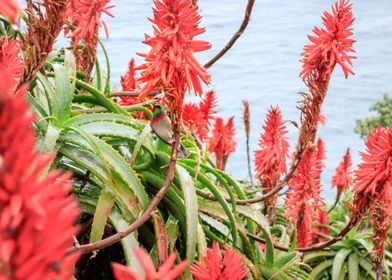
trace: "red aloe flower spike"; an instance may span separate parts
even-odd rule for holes
[[[115,6],[110,4],[110,0],[71,0],[71,4],[70,9],[68,13],[72,23],[77,27],[72,33],[71,38],[72,36],[75,49],[82,39],[88,46],[95,45],[96,36],[97,36],[99,27],[104,26],[106,36],[109,37],[108,29],[104,21],[101,20],[102,12],[112,17],[114,16],[108,11]]]
[[[77,60],[78,66],[88,74],[88,78],[94,65],[96,57],[96,49],[98,42],[99,27],[103,26],[107,37],[110,36],[105,22],[100,19],[103,13],[108,14],[106,15],[113,17],[113,15],[108,11],[115,6],[110,4],[110,0],[71,0],[71,4],[68,10],[68,17],[72,24],[76,26],[76,29],[72,32],[71,36],[73,43],[74,50]],[[86,45],[85,49],[77,51],[77,45],[83,40]]]
[[[183,105],[182,116],[183,122],[186,128],[197,135],[201,141],[203,141],[207,138],[208,134],[208,127],[206,122],[204,116],[203,112],[200,110],[199,106],[193,103],[187,103]]]
[[[347,149],[346,153],[344,156],[342,161],[336,169],[335,175],[333,176],[332,181],[332,185],[333,187],[337,187],[337,195],[340,196],[341,192],[348,189],[352,184],[352,170],[351,172],[352,165],[350,153],[350,149]]]
[[[215,119],[214,115],[218,112],[216,111],[217,105],[217,100],[215,92],[212,90],[209,91],[207,91],[205,96],[203,100],[199,103],[200,110],[203,114],[208,127],[209,126],[211,125],[211,121]]]
[[[113,270],[116,280],[153,280],[157,279],[164,280],[173,280],[177,279],[180,275],[188,266],[187,261],[182,262],[173,268],[176,257],[175,253],[171,254],[158,270],[156,271],[154,264],[149,255],[144,249],[137,247],[134,250],[134,251],[140,265],[144,269],[145,277],[142,276],[132,268],[126,267],[117,263],[113,263]]]
[[[221,117],[217,117],[215,121],[215,125],[209,143],[209,150],[211,153],[215,153],[216,161],[216,167],[219,169],[224,170],[228,157],[234,152],[237,144],[234,138],[235,133],[236,133],[234,125],[234,117],[232,117],[228,120],[226,125]]]
[[[371,208],[370,213],[371,222],[374,228],[373,235],[373,239],[375,259],[375,266],[377,275],[377,279],[382,279],[384,258],[385,256],[385,247],[388,242],[388,233],[392,223],[392,213],[391,211],[392,197],[390,192],[389,196],[381,195],[385,198],[386,197],[387,199],[380,198],[375,200],[372,204]]]
[[[77,203],[69,196],[72,186],[69,174],[61,174],[58,170],[47,172],[52,161],[53,157],[38,153],[35,149],[35,137],[32,127],[33,117],[24,98],[24,92],[19,92],[15,96],[13,91],[6,92],[0,89],[0,230],[0,279],[30,279],[34,280],[45,279],[70,279],[73,274],[73,269],[78,255],[65,255],[66,250],[73,244],[73,237],[77,232],[74,222],[79,213]]]
[[[310,207],[306,205],[303,205],[303,208],[299,217],[296,224],[297,230],[297,246],[300,248],[306,247],[311,245],[312,243],[313,232],[312,231],[312,221],[314,217],[314,210]]]
[[[318,190],[320,194],[321,192],[321,176],[322,172],[325,167],[325,163],[324,162],[326,158],[325,143],[320,137],[317,142],[317,148],[316,161],[315,165],[316,171],[315,175],[318,180],[317,179],[318,185]]]
[[[121,76],[121,80],[120,81],[122,88],[123,91],[134,91],[137,87],[137,85],[135,77],[135,63],[134,59],[131,59],[128,65],[128,69],[124,76]],[[136,97],[128,96],[121,96],[119,102],[121,105],[128,106],[136,104],[140,102],[140,99]]]
[[[21,46],[19,41],[11,40],[7,38],[0,38],[0,92],[13,92],[16,88],[20,81],[23,71],[23,67],[22,58],[20,54]]]
[[[121,76],[121,81],[122,90],[125,91],[132,91],[136,89],[135,69],[135,63],[134,59],[131,59],[128,65],[128,69],[125,75],[123,76]]]
[[[323,242],[327,240],[328,239],[322,235],[329,235],[330,233],[329,229],[327,226],[329,225],[328,214],[324,209],[321,208],[317,210],[318,214],[316,218],[317,224],[314,229],[313,232],[313,243],[318,243]]]
[[[392,184],[392,128],[383,128],[380,126],[371,132],[365,144],[368,151],[361,153],[363,163],[362,161],[355,173],[356,177],[356,185],[353,190],[354,192],[358,193],[362,192],[366,194],[374,195],[381,192],[385,188],[391,188]]]
[[[267,193],[277,185],[281,175],[286,173],[286,159],[288,152],[289,144],[287,140],[287,131],[279,108],[273,106],[269,109],[263,129],[264,131],[260,138],[259,145],[260,149],[255,151],[254,155],[255,155],[256,176],[260,181],[263,186],[263,193]],[[265,201],[266,209],[265,213],[276,204],[278,194]]]
[[[212,90],[206,93],[205,98],[197,105],[193,103],[188,103],[184,105],[182,115],[184,125],[191,131],[197,135],[199,139],[203,142],[207,140],[210,128],[211,122],[215,117],[214,115],[216,112],[215,108],[217,107],[215,94]]]
[[[301,129],[298,142],[298,156],[302,155],[308,145],[314,142],[318,124],[320,120],[321,108],[328,90],[329,83],[331,76],[336,64],[340,64],[346,77],[350,73],[354,74],[351,68],[351,60],[356,57],[348,55],[354,51],[352,47],[355,41],[349,37],[353,34],[352,27],[354,19],[351,11],[352,7],[347,0],[339,0],[332,8],[332,13],[324,12],[323,21],[325,29],[315,27],[314,30],[315,35],[309,36],[311,43],[305,46],[302,55],[303,68],[300,75],[309,88],[310,94],[305,96],[301,108]]]
[[[387,237],[387,233],[391,225],[392,211],[392,128],[383,128],[380,126],[371,132],[365,144],[367,149],[365,153],[361,153],[362,161],[355,173],[355,180],[356,184],[352,191],[355,193],[354,200],[354,205],[351,210],[353,213],[353,220],[357,221],[363,217],[368,209],[370,212],[370,221],[374,227],[373,240],[375,251],[375,262],[377,275],[377,279],[382,279],[384,257],[384,253]]]
[[[321,165],[319,159],[320,156],[316,150],[307,148],[294,174],[288,183],[289,189],[286,199],[286,216],[290,222],[297,224],[297,232],[298,244],[306,246],[310,245],[312,239],[310,230],[307,235],[301,236],[300,229],[301,229],[305,235],[309,227],[308,223],[315,217],[315,210],[319,210],[324,206],[324,202],[320,194],[320,167]]]
[[[325,11],[322,18],[325,29],[316,27],[313,29],[314,35],[309,35],[308,37],[311,42],[311,44],[305,46],[303,54],[303,68],[300,75],[304,80],[308,80],[320,74],[323,74],[330,76],[336,64],[341,66],[345,76],[347,78],[349,73],[354,74],[353,70],[351,68],[352,62],[351,60],[357,57],[348,54],[356,51],[352,47],[355,41],[349,37],[353,36],[352,25],[354,21],[352,14],[352,5],[346,0],[337,1],[332,8],[332,14]]]
[[[222,257],[222,254],[218,244],[215,241],[212,248],[207,250],[207,255],[203,257],[204,265],[200,263],[194,264],[191,268],[191,272],[195,280],[218,280],[222,279],[231,280],[239,280],[244,279],[248,272],[244,267],[241,256],[236,254],[233,248],[224,249],[224,257]]]
[[[152,90],[158,88],[164,88],[170,109],[175,109],[181,111],[186,90],[193,90],[200,95],[202,94],[201,81],[208,85],[210,80],[210,76],[202,65],[194,58],[194,53],[206,50],[210,48],[209,42],[194,40],[194,37],[205,32],[203,28],[198,27],[201,17],[198,13],[198,7],[193,5],[190,0],[155,0],[154,18],[149,20],[154,24],[154,36],[147,36],[144,43],[150,46],[151,50],[146,54],[141,54],[145,59],[145,63],[136,69],[144,70],[139,80],[145,85],[142,88],[140,98],[144,97]]]
[[[15,24],[18,22],[19,18],[22,14],[22,11],[19,5],[19,1],[17,0],[3,0],[0,7],[0,14],[4,15],[11,23]]]

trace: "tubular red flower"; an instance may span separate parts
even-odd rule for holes
[[[139,80],[144,84],[141,93],[141,98],[145,97],[151,90],[162,87],[165,91],[169,106],[181,111],[186,90],[193,90],[201,96],[202,92],[201,81],[208,85],[210,77],[205,68],[194,58],[194,53],[206,50],[210,48],[210,43],[203,41],[194,40],[195,36],[204,33],[205,29],[198,27],[201,18],[198,14],[198,7],[193,5],[190,0],[155,0],[154,18],[150,20],[154,25],[154,36],[147,36],[144,43],[150,46],[151,50],[146,54],[141,54],[145,59],[145,63],[136,69],[144,70]]]
[[[134,91],[137,87],[137,85],[135,77],[135,63],[134,59],[131,59],[128,65],[128,69],[125,75],[121,77],[120,84],[121,82],[122,90],[125,91]],[[128,106],[136,104],[140,102],[140,99],[136,97],[128,96],[121,96],[120,100],[120,104],[123,105]]]
[[[135,90],[136,86],[135,71],[135,63],[134,59],[131,59],[128,65],[128,69],[125,75],[123,76],[121,76],[121,81],[122,90],[125,91],[131,91]]]
[[[361,153],[362,161],[355,173],[355,181],[356,185],[353,189],[354,195],[354,206],[350,207],[354,221],[360,220],[369,209],[370,213],[370,221],[374,227],[373,240],[375,251],[375,261],[377,276],[381,280],[383,270],[384,254],[388,231],[391,225],[392,217],[392,128],[383,128],[380,126],[371,132],[365,144],[367,149],[365,153]]]
[[[216,113],[216,97],[214,91],[208,91],[203,99],[198,105],[194,103],[186,103],[183,108],[182,117],[184,125],[192,132],[196,134],[201,141],[203,142],[207,140],[210,129],[211,121],[215,118],[214,114]]]
[[[303,208],[301,212],[301,216],[298,219],[296,224],[297,230],[297,246],[300,248],[306,247],[311,245],[312,243],[312,235],[313,237],[312,228],[312,221],[314,217],[314,209],[308,206],[304,205],[303,204]]]
[[[367,149],[365,153],[361,153],[362,161],[355,173],[356,177],[356,184],[353,191],[357,193],[362,192],[366,194],[374,195],[381,192],[384,188],[392,188],[392,128],[383,128],[380,126],[371,132],[365,144]]]
[[[187,261],[182,262],[173,268],[176,258],[176,253],[171,254],[168,258],[156,272],[154,264],[149,255],[144,249],[137,247],[134,250],[137,259],[141,267],[144,271],[146,277],[142,277],[137,271],[132,268],[126,267],[122,265],[115,263],[113,265],[113,270],[116,280],[153,280],[157,279],[166,280],[173,280],[177,279],[180,275],[188,266]]]
[[[207,124],[204,118],[204,115],[197,104],[193,103],[186,103],[183,108],[182,115],[183,122],[186,128],[190,131],[196,134],[202,142],[207,136],[208,130],[208,128]]]
[[[13,92],[16,88],[21,78],[23,71],[23,67],[22,58],[20,54],[21,46],[19,41],[11,40],[7,38],[0,38],[0,93]]]
[[[316,216],[317,211],[323,211],[322,208],[325,204],[323,199],[320,195],[321,187],[320,179],[321,169],[323,165],[321,161],[323,152],[308,148],[304,153],[302,158],[294,174],[288,183],[289,189],[286,199],[286,216],[290,222],[297,224],[297,237],[299,246],[306,246],[310,245],[312,238],[312,231],[308,231],[309,227],[309,220],[312,221]],[[322,150],[322,144],[318,144],[318,149]],[[307,235],[300,236],[302,233],[307,233]]]
[[[70,8],[68,9],[67,14],[69,21],[77,28],[72,32],[71,36],[78,67],[86,72],[87,76],[86,80],[89,80],[91,72],[94,66],[96,59],[96,52],[98,41],[99,28],[103,25],[107,38],[109,35],[105,22],[101,20],[102,13],[104,13],[112,17],[114,16],[108,11],[115,6],[110,4],[110,0],[71,0]],[[82,40],[86,47],[82,49],[77,49],[77,47]],[[66,29],[66,33],[68,33],[69,29]]]
[[[338,196],[343,190],[347,190],[352,184],[352,170],[351,172],[352,165],[350,153],[350,149],[347,149],[346,153],[344,156],[342,161],[336,169],[335,175],[333,176],[332,181],[332,185],[333,187],[337,187],[338,192]]]
[[[211,125],[211,121],[215,119],[214,115],[218,112],[216,111],[217,105],[217,100],[215,92],[212,90],[206,92],[204,99],[200,102],[199,106],[200,110],[203,114],[205,120],[208,126]]]
[[[303,103],[301,107],[301,130],[299,136],[298,149],[300,156],[310,144],[314,143],[317,129],[320,119],[321,109],[328,89],[331,76],[336,64],[340,64],[346,77],[353,72],[351,68],[351,60],[356,57],[348,55],[350,52],[354,52],[353,46],[354,40],[350,38],[352,34],[352,26],[354,19],[351,11],[352,7],[347,0],[341,0],[332,7],[332,13],[324,12],[323,21],[325,29],[316,27],[314,29],[315,35],[309,36],[311,43],[305,46],[302,55],[303,68],[300,75],[309,88],[310,94],[305,94]]]
[[[346,0],[340,0],[333,5],[332,9],[332,13],[325,12],[322,18],[325,29],[316,27],[313,29],[314,35],[309,35],[308,37],[311,42],[311,44],[305,46],[303,54],[303,67],[300,75],[304,80],[308,80],[323,74],[330,76],[336,64],[341,66],[345,76],[347,78],[349,73],[354,74],[353,70],[351,68],[352,62],[351,60],[356,57],[349,54],[356,51],[352,48],[355,41],[351,37],[353,33],[352,30],[352,25],[354,21],[352,13],[352,5]]]
[[[68,16],[73,24],[77,27],[72,33],[71,37],[73,38],[74,47],[76,48],[80,41],[84,40],[88,47],[96,44],[96,39],[98,35],[98,31],[99,27],[103,26],[107,37],[109,36],[108,30],[104,21],[101,20],[102,12],[112,17],[114,16],[108,11],[115,6],[110,4],[110,0],[71,0],[71,4]]]
[[[204,265],[200,263],[195,263],[191,268],[191,272],[195,280],[218,280],[222,279],[231,280],[239,280],[244,279],[248,272],[244,267],[241,256],[236,254],[233,248],[224,249],[225,253],[223,258],[218,244],[215,241],[212,248],[207,250],[207,255],[203,257]]]
[[[266,121],[263,127],[264,131],[259,142],[260,149],[255,151],[255,157],[256,175],[260,180],[263,186],[268,189],[275,187],[279,180],[280,176],[286,172],[286,159],[288,152],[289,144],[287,140],[287,131],[283,121],[281,113],[278,107],[272,107],[269,110],[267,116]]]
[[[330,233],[329,228],[327,227],[329,224],[328,218],[328,214],[325,210],[320,208],[317,213],[316,226],[314,227],[313,234],[313,243],[318,243],[326,241],[327,239],[324,235],[329,235]]]
[[[0,8],[0,14],[4,15],[10,22],[15,24],[18,22],[20,15],[21,17],[22,12],[19,5],[19,1],[17,0],[2,0],[2,2]]]
[[[216,161],[216,167],[222,170],[224,169],[228,158],[230,154],[234,153],[237,144],[234,138],[235,133],[234,121],[234,117],[232,117],[228,120],[226,125],[221,117],[217,117],[215,121],[215,125],[209,143],[209,150],[211,153],[215,153]]]
[[[264,131],[261,136],[259,143],[260,148],[254,152],[254,158],[256,170],[256,176],[260,181],[263,187],[263,193],[266,193],[275,187],[278,183],[281,175],[286,173],[286,159],[288,152],[289,144],[287,140],[287,132],[279,107],[272,106],[268,111],[266,120],[263,126]],[[279,194],[276,195],[265,201],[266,210],[268,213],[268,208],[273,207],[276,203]]]
[[[66,256],[65,252],[73,243],[73,237],[77,231],[74,222],[79,213],[77,203],[68,195],[72,187],[69,174],[62,174],[58,171],[51,171],[47,173],[53,157],[40,154],[35,150],[35,140],[32,125],[33,118],[25,101],[23,91],[14,96],[12,92],[0,92],[0,237],[0,279],[16,279],[69,279],[73,274],[73,268],[76,261],[77,254]]]

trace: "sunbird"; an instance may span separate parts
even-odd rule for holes
[[[150,125],[154,133],[164,142],[169,145],[173,145],[172,144],[174,140],[173,136],[173,130],[171,121],[166,112],[165,108],[161,105],[157,104],[153,104],[154,108],[153,111],[153,115],[151,120]],[[185,148],[182,144],[180,144],[179,157],[182,158],[188,158],[190,154]]]

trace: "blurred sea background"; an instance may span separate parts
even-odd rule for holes
[[[235,116],[237,147],[235,154],[230,157],[226,170],[238,179],[247,179],[245,135],[242,117],[242,99],[248,99],[251,107],[251,151],[256,150],[267,110],[272,105],[279,105],[285,119],[298,121],[299,113],[296,107],[301,99],[299,92],[306,91],[306,87],[299,77],[301,67],[300,56],[304,45],[308,43],[307,34],[310,34],[314,26],[321,26],[321,15],[325,10],[330,11],[334,1],[328,0],[301,1],[297,0],[276,1],[270,0],[258,0],[255,4],[253,13],[248,28],[231,50],[208,71],[212,74],[212,82],[209,88],[216,91],[219,103],[219,115],[225,117]],[[324,194],[329,201],[334,200],[335,190],[331,190],[331,179],[347,148],[351,148],[353,162],[356,166],[360,160],[359,152],[365,149],[364,140],[354,133],[355,120],[369,115],[369,107],[386,92],[392,93],[392,78],[391,74],[392,60],[392,0],[352,0],[355,20],[354,29],[355,48],[358,59],[354,60],[354,69],[355,75],[345,79],[339,67],[335,70],[323,109],[327,121],[326,126],[321,126],[318,135],[325,141],[327,153],[326,167],[322,177]],[[141,0],[126,1],[111,0],[116,7],[111,10],[115,18],[104,17],[110,32],[110,39],[102,37],[111,61],[112,85],[120,88],[120,76],[124,74],[130,59],[135,58],[138,65],[143,60],[135,53],[147,51],[147,46],[142,43],[145,34],[152,34],[152,26],[146,17],[152,17],[152,9],[153,1]],[[230,0],[220,1],[198,0],[203,18],[200,24],[208,30],[198,38],[211,42],[212,49],[199,55],[200,62],[204,63],[221,50],[242,22],[247,0]],[[298,129],[287,123],[292,151],[296,142]]]

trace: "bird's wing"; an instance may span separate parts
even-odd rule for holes
[[[168,144],[171,144],[173,140],[173,132],[171,122],[169,118],[169,117],[166,116],[152,126],[152,128],[156,134],[160,139]]]

